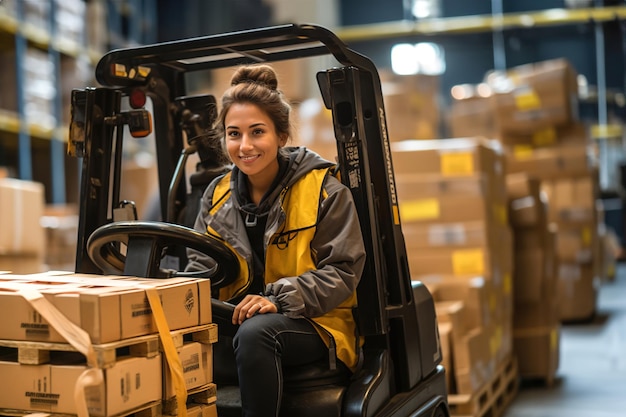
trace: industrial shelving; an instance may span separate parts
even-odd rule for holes
[[[3,71],[14,71],[16,88],[11,92],[4,91],[0,94],[12,94],[15,104],[6,108],[0,107],[0,166],[7,166],[17,178],[45,183],[47,204],[63,204],[76,199],[78,165],[66,157],[69,114],[69,94],[72,88],[82,88],[87,83],[93,85],[92,73],[96,62],[108,49],[135,44],[155,42],[156,0],[93,0],[81,3],[85,5],[81,21],[87,22],[80,36],[72,39],[61,35],[57,17],[60,6],[68,5],[58,0],[0,0],[0,51],[14,55],[14,68],[9,68],[9,63],[5,59]],[[52,82],[56,89],[52,102],[51,116],[57,121],[52,125],[26,119],[24,98],[25,84],[25,55],[28,47],[46,53],[53,67]],[[86,68],[83,74],[89,74],[89,78],[64,80],[62,74],[64,63],[71,65],[83,63]],[[31,21],[25,11],[29,4],[45,8],[45,21]],[[101,33],[93,33],[93,15],[95,9]],[[87,36],[88,28],[91,33]]]

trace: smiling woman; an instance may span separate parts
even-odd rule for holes
[[[275,71],[270,65],[241,66],[233,75],[230,88],[224,93],[215,131],[221,138],[233,164],[232,170],[214,180],[205,191],[195,228],[224,241],[235,253],[241,266],[238,279],[211,296],[235,305],[232,317],[214,318],[221,328],[236,326],[234,337],[221,336],[214,349],[215,378],[217,385],[238,380],[244,416],[277,415],[281,404],[285,369],[323,361],[332,370],[355,371],[361,346],[352,312],[356,304],[356,291],[365,263],[365,247],[351,191],[333,175],[335,165],[304,147],[286,147],[290,134],[290,106],[279,89]],[[190,251],[187,272],[205,269],[213,263],[199,252]]]
[[[279,165],[277,156],[280,149],[286,144],[287,138],[286,134],[279,136],[270,117],[256,105],[247,103],[237,103],[232,106],[225,119],[226,131],[226,148],[231,161],[248,177],[250,195],[253,202],[258,205],[262,197],[269,189],[279,170]]]

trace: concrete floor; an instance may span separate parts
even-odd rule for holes
[[[592,322],[581,324],[568,324],[562,326],[560,350],[560,360],[556,381],[552,387],[536,385],[521,384],[518,394],[504,413],[504,417],[626,417],[626,265],[619,263],[615,281],[603,283],[600,289],[596,316]]]

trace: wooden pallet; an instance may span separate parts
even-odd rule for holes
[[[159,335],[155,334],[141,336],[103,344],[93,345],[96,356],[97,367],[103,369],[112,367],[115,363],[120,352],[134,356],[154,357],[162,350],[160,342]],[[55,343],[24,341],[0,340],[0,344],[5,354],[7,350],[17,350],[17,361],[22,364],[35,365],[49,363],[52,352],[76,352],[75,348],[68,343]],[[218,337],[217,324],[213,323],[204,325],[191,327],[171,331],[175,347],[180,347],[186,339],[206,343],[215,343]]]
[[[154,401],[141,406],[124,413],[111,416],[112,417],[158,417],[162,416],[162,405],[161,401]],[[4,409],[0,408],[0,416],[3,417],[76,417],[76,414],[70,414],[50,413],[42,411],[15,410],[9,409]]]
[[[503,415],[505,410],[517,393],[519,385],[517,363],[515,357],[511,356],[497,371],[493,378],[478,391],[470,395],[448,395],[448,402],[451,416],[456,417],[498,417]]]
[[[216,402],[217,388],[214,383],[210,383],[194,389],[188,390],[187,405],[190,403],[197,404],[210,404]],[[177,415],[178,405],[176,396],[163,401],[162,414],[173,416]]]

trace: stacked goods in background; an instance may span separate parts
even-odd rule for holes
[[[482,134],[498,140],[502,145],[506,155],[507,174],[524,173],[538,179],[548,201],[548,221],[556,224],[558,276],[557,290],[560,302],[559,315],[561,321],[588,320],[595,312],[599,277],[606,270],[602,258],[600,221],[602,214],[597,205],[599,190],[596,151],[585,126],[578,118],[577,73],[570,63],[561,58],[489,73],[483,84],[474,88],[475,92],[484,92],[467,99],[454,100],[449,125],[454,134]],[[474,110],[473,117],[469,117],[470,109]],[[458,88],[462,92],[468,88]]]
[[[435,298],[444,363],[447,371],[449,394],[470,397],[469,403],[479,407],[477,399],[486,395],[491,405],[507,403],[505,399],[491,389],[495,380],[503,390],[510,389],[517,377],[512,356],[512,237],[507,218],[507,200],[505,178],[504,156],[496,143],[480,138],[455,138],[435,140],[412,140],[393,142],[392,149],[398,198],[411,276],[425,283]]]
[[[507,153],[507,167],[510,174],[523,172],[540,180],[542,190],[546,193],[548,204],[548,221],[556,224],[556,232],[558,271],[559,316],[562,321],[589,319],[595,312],[600,264],[598,245],[599,219],[597,205],[599,194],[599,184],[595,152],[586,128],[578,119],[574,109],[577,103],[576,97],[575,70],[566,62],[559,60],[511,70],[509,76],[525,93],[536,106],[534,110],[519,111],[520,114],[536,114],[524,124],[511,123],[506,130],[502,128],[499,138]],[[510,119],[505,119],[500,123],[505,124]]]
[[[45,270],[75,271],[78,234],[78,207],[70,204],[60,204],[58,205],[46,205],[41,218],[41,226],[43,227],[45,234],[46,247],[44,259],[44,266]]]
[[[420,139],[435,139],[440,137],[440,99],[439,95],[440,81],[438,76],[421,74],[409,75],[397,75],[389,71],[381,70],[380,73],[382,94],[385,107],[389,139],[393,141]]]
[[[440,110],[439,80],[437,76],[419,74],[413,75],[396,75],[382,68],[380,72],[382,94],[385,107],[388,136],[391,141],[396,141],[416,139],[434,139],[440,137],[439,133],[441,121]],[[317,96],[297,101],[294,107],[294,123],[296,127],[293,131],[295,144],[305,146],[315,151],[327,159],[335,162],[337,155],[337,143],[334,130],[331,111],[325,107],[321,98]]]
[[[559,364],[560,316],[560,301],[557,289],[558,277],[556,250],[557,225],[548,220],[548,201],[545,193],[541,191],[540,181],[523,173],[507,175],[507,189],[509,201],[509,216],[514,238],[513,298],[514,302],[513,327],[513,345],[518,364],[519,375],[526,379],[538,379],[544,381],[549,387],[553,384]]]
[[[213,378],[212,345],[217,339],[217,327],[212,321],[210,298],[210,284],[209,280],[180,278],[164,280],[129,277],[107,277],[85,274],[47,272],[27,275],[0,274],[0,304],[6,313],[0,328],[0,373],[9,381],[0,393],[0,413],[86,415],[102,417],[132,415],[176,415],[180,407],[185,407],[191,415],[217,416]],[[86,376],[94,377],[100,370],[104,378],[91,384],[86,383]]]
[[[13,271],[20,273],[34,273],[43,271],[46,249],[46,242],[44,229],[40,221],[44,211],[45,201],[43,184],[36,182],[4,177],[5,174],[3,170],[0,174],[0,270]]]
[[[0,270],[23,274],[37,273],[53,269],[58,270],[73,270],[75,266],[78,218],[77,209],[70,205],[45,205],[44,185],[36,182],[11,178],[6,170],[0,170],[0,240]]]
[[[90,46],[97,51],[104,51],[103,45],[97,45],[91,33],[97,26],[104,34],[103,25],[98,23],[85,25],[86,13],[97,5],[88,5],[82,0],[54,0],[54,14],[55,24],[54,47],[65,53],[60,56],[58,85],[55,74],[55,63],[48,50],[29,44],[24,51],[24,56],[22,80],[25,121],[34,125],[37,129],[50,130],[64,123],[69,123],[72,88],[81,88],[93,82],[92,69],[87,59],[78,59],[74,58],[83,46],[86,35]],[[1,89],[0,110],[16,113],[18,109],[17,97],[18,79],[15,49],[3,49],[0,53],[0,60],[3,70],[0,74],[0,83]],[[19,0],[21,2],[23,30],[44,40],[49,36],[50,30],[52,2],[36,0]],[[0,13],[15,18],[17,14],[18,0],[5,0],[0,3]],[[56,96],[61,96],[62,110],[58,113],[64,120],[57,120],[55,109]]]

